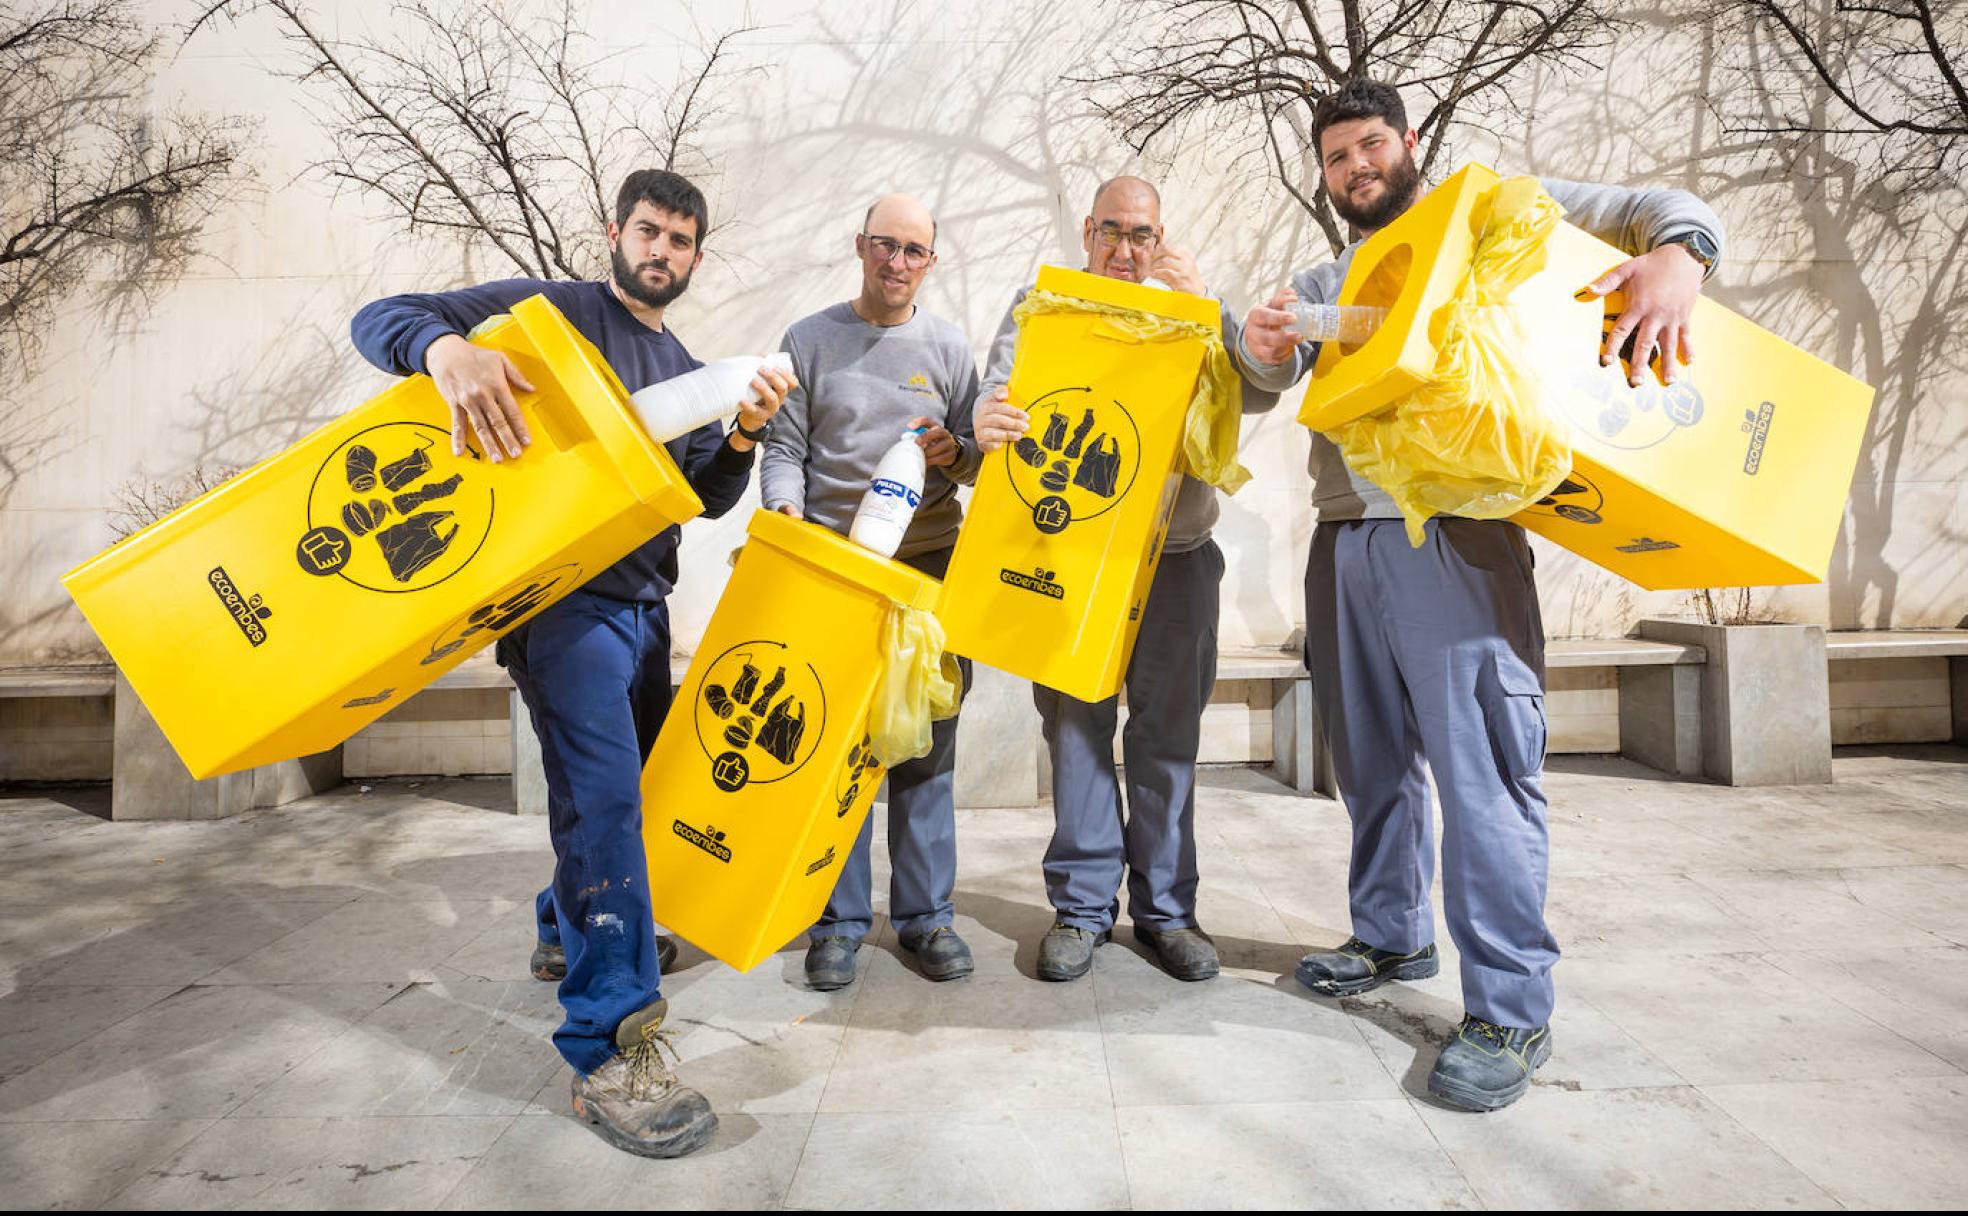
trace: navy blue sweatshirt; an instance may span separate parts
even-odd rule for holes
[[[352,341],[360,353],[378,368],[398,376],[425,372],[425,353],[433,341],[447,334],[464,334],[486,319],[535,294],[543,294],[602,354],[629,392],[701,367],[669,329],[654,332],[630,314],[606,282],[564,282],[512,279],[449,292],[406,294],[380,299],[363,307],[352,320]],[[739,501],[748,481],[755,454],[733,450],[719,424],[711,423],[667,443],[668,451],[703,502],[706,517],[720,517]],[[679,528],[673,525],[585,583],[587,591],[621,600],[660,601],[673,589],[678,576]]]

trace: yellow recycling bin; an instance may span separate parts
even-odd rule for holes
[[[464,458],[452,457],[448,408],[427,376],[409,377],[349,414],[68,573],[64,583],[194,776],[206,777],[329,749],[665,528],[699,514],[703,507],[663,448],[648,438],[628,408],[627,395],[603,359],[542,296],[534,296],[474,340],[509,355],[538,393],[520,396],[534,439],[521,457],[494,464],[473,445]]]
[[[1789,344],[1704,295],[1691,321],[1699,355],[1669,387],[1651,372],[1632,388],[1624,363],[1601,368],[1597,353],[1620,313],[1621,298],[1579,299],[1580,290],[1629,256],[1567,223],[1547,239],[1545,267],[1511,293],[1545,387],[1545,408],[1570,422],[1573,471],[1548,497],[1513,517],[1516,522],[1650,590],[1821,582],[1826,574],[1874,396],[1868,385]],[[1314,430],[1327,430],[1390,404],[1425,381],[1435,363],[1431,324],[1465,269],[1497,174],[1471,164],[1359,248],[1338,301],[1391,308],[1381,329],[1355,349],[1328,343],[1314,366],[1299,419]]]
[[[1174,502],[1185,419],[1207,349],[1200,339],[1142,342],[1095,313],[1051,312],[1023,320],[1008,388],[1013,402],[1030,415],[1030,433],[1016,444],[985,457],[945,581],[944,601],[938,612],[949,650],[1089,702],[1113,696],[1121,686]],[[1221,309],[1214,300],[1046,266],[1037,278],[1037,290],[1216,328]]]
[[[762,510],[752,518],[746,543],[646,764],[643,781],[643,827],[655,920],[741,971],[749,969],[811,926],[822,914],[883,777],[868,735],[870,708],[884,670],[883,633],[891,606],[933,610],[941,590],[937,580],[862,548],[826,528]]]

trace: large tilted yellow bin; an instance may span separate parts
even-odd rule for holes
[[[477,451],[453,458],[447,407],[426,375],[409,377],[359,408],[67,574],[64,583],[193,775],[201,778],[321,751],[337,745],[458,663],[669,526],[703,510],[666,451],[643,433],[607,363],[542,296],[523,301],[475,341],[508,354],[538,392],[519,397],[534,440],[520,458],[495,464]]]
[[[1703,296],[1693,316],[1696,358],[1671,388],[1650,372],[1638,389],[1628,385],[1626,366],[1600,367],[1597,353],[1618,314],[1619,300],[1578,300],[1577,293],[1628,256],[1567,223],[1547,240],[1547,265],[1512,294],[1548,388],[1547,405],[1571,422],[1574,471],[1548,498],[1513,518],[1526,527],[1648,589],[1814,583],[1826,575],[1874,397],[1872,388]],[[1390,307],[1382,329],[1355,350],[1328,343],[1314,368],[1299,418],[1312,429],[1325,430],[1390,403],[1423,381],[1435,362],[1429,326],[1467,264],[1487,193],[1499,180],[1494,172],[1474,164],[1452,177],[1360,247],[1338,301]]]
[[[1008,387],[1012,402],[1030,415],[1030,433],[1016,444],[985,457],[945,581],[945,598],[939,613],[949,650],[1089,702],[1103,700],[1119,691],[1159,557],[1178,480],[1176,471],[1187,409],[1206,353],[1202,340],[1140,342],[1093,314],[1052,313],[1033,316],[1022,323]],[[1213,300],[1048,266],[1039,275],[1036,289],[1216,327],[1221,307]]]
[[[885,663],[881,640],[891,604],[933,610],[941,588],[936,580],[862,548],[826,528],[761,510],[750,520],[749,536],[652,751],[643,778],[643,827],[655,920],[741,971],[751,968],[811,926],[822,913],[883,777],[867,736],[870,708]]]

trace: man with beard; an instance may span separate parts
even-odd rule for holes
[[[1353,830],[1350,890],[1353,936],[1336,950],[1307,954],[1296,974],[1310,990],[1339,998],[1438,973],[1432,906],[1433,814],[1423,770],[1424,758],[1442,799],[1445,918],[1460,954],[1465,1019],[1430,1073],[1430,1092],[1462,1109],[1495,1110],[1520,1098],[1551,1051],[1552,969],[1559,951],[1543,917],[1549,847],[1541,779],[1546,736],[1543,703],[1544,640],[1527,538],[1514,522],[1438,517],[1427,521],[1423,546],[1410,547],[1399,511],[1382,490],[1352,472],[1334,443],[1314,434],[1310,461],[1318,519],[1306,574],[1308,667]],[[1631,373],[1636,385],[1658,352],[1660,375],[1671,382],[1692,351],[1688,318],[1722,243],[1721,225],[1709,207],[1682,191],[1625,189],[1545,179],[1543,185],[1572,223],[1634,255],[1587,288],[1595,295],[1623,291],[1626,306],[1599,355],[1608,364],[1632,335]],[[1326,187],[1336,210],[1365,238],[1407,211],[1421,187],[1412,152],[1417,142],[1398,93],[1388,84],[1355,79],[1322,103],[1313,123]],[[1249,313],[1239,353],[1247,377],[1282,392],[1308,373],[1319,351],[1292,332],[1291,301],[1335,302],[1358,247],[1357,239],[1336,261],[1296,274],[1292,287]]]
[[[918,429],[927,467],[921,500],[894,557],[940,580],[947,570],[962,517],[956,486],[973,481],[980,458],[970,436],[970,417],[978,389],[976,365],[960,328],[916,306],[915,297],[935,263],[935,219],[922,202],[899,193],[878,199],[868,210],[854,246],[861,263],[858,295],[793,323],[783,339],[797,379],[760,462],[763,505],[847,534],[882,456],[906,431]],[[972,953],[953,928],[956,843],[953,792],[957,719],[935,722],[929,754],[893,767],[886,775],[891,873],[889,915],[902,946],[915,956],[926,978],[940,982],[972,974]],[[816,990],[837,990],[854,981],[858,946],[872,927],[871,814],[851,851],[825,912],[812,929],[804,966],[807,983]]]
[[[678,1156],[704,1144],[718,1124],[704,1096],[679,1084],[661,1059],[659,1034],[666,1010],[641,831],[641,769],[671,700],[669,593],[677,580],[680,528],[670,527],[501,640],[496,652],[526,702],[541,744],[556,865],[552,883],[535,901],[541,946],[534,956],[535,973],[561,974],[559,997],[566,1015],[553,1040],[573,1069],[573,1109],[618,1148],[644,1156]],[[366,305],[353,320],[353,342],[368,361],[399,376],[427,371],[451,408],[454,454],[464,453],[468,427],[492,462],[521,455],[530,433],[512,392],[533,390],[507,356],[468,343],[463,334],[524,298],[542,293],[601,353],[630,392],[701,367],[664,323],[664,309],[685,291],[701,257],[709,213],[702,193],[684,177],[663,170],[641,170],[624,180],[607,233],[614,273],[605,281],[564,283],[517,278],[451,292],[394,296]],[[667,448],[714,519],[737,502],[749,478],[753,457],[793,380],[769,368],[751,384],[759,403],[743,405],[730,435],[714,422],[668,443]]]
[[[1119,698],[1091,704],[1035,684],[1033,692],[1051,759],[1055,829],[1042,866],[1056,921],[1041,941],[1036,973],[1042,980],[1071,981],[1089,972],[1096,947],[1109,939],[1118,911],[1124,876],[1135,935],[1175,979],[1200,982],[1219,974],[1216,945],[1197,923],[1198,876],[1194,830],[1195,774],[1202,715],[1215,681],[1219,589],[1226,565],[1209,532],[1220,514],[1214,487],[1183,475],[1125,678],[1129,715],[1122,737],[1127,792],[1124,810],[1113,757]],[[1144,179],[1124,175],[1100,185],[1082,227],[1087,272],[1129,282],[1156,281],[1169,288],[1199,295],[1209,294],[1193,257],[1165,240],[1158,192]],[[1009,400],[1008,389],[1018,335],[1014,315],[1028,288],[1015,297],[992,344],[984,377],[987,393],[976,408],[975,435],[985,452],[1018,441],[1029,427],[1029,415]],[[1278,396],[1246,381],[1241,386],[1244,413],[1269,410]],[[1227,306],[1220,308],[1222,339],[1234,349],[1238,326]]]

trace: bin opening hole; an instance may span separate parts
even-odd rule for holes
[[[1395,246],[1381,257],[1368,274],[1359,292],[1348,304],[1375,307],[1392,310],[1400,297],[1413,267],[1414,257],[1412,246],[1404,243]],[[1341,346],[1341,354],[1352,354],[1364,344],[1346,344]]]

